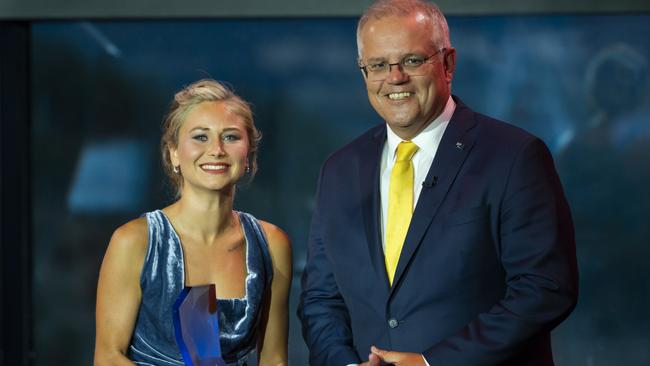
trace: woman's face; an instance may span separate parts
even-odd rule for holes
[[[249,138],[246,131],[244,119],[233,110],[226,100],[215,102],[203,102],[196,106],[187,116],[179,130],[177,148],[170,148],[170,155],[173,166],[178,166],[183,177],[183,191],[189,188],[215,191],[232,189],[246,171],[249,146]]]

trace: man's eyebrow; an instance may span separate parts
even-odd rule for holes
[[[400,59],[405,59],[403,58],[411,57],[415,56],[422,57],[425,55],[419,52],[408,52],[403,54],[400,57]],[[365,60],[367,61],[385,61],[388,59],[385,57],[371,57],[367,59]]]

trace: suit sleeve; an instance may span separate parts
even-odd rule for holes
[[[453,365],[498,365],[507,360],[511,360],[534,339],[545,336],[566,317],[576,305],[578,290],[578,276],[573,226],[569,209],[550,153],[542,141],[536,138],[532,138],[523,144],[520,152],[513,161],[500,205],[498,223],[498,233],[501,263],[506,273],[506,290],[504,296],[486,312],[480,314],[455,334],[429,348],[423,354],[430,366]]]
[[[298,316],[302,323],[302,332],[310,353],[310,366],[341,366],[360,363],[360,359],[351,345],[353,344],[348,311],[340,293],[325,251],[325,247],[321,234],[322,189],[324,182],[325,168],[322,169],[317,191],[317,201],[312,220],[308,243],[307,261],[302,276],[302,290],[300,302],[298,309]]]

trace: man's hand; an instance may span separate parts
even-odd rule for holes
[[[422,355],[416,353],[398,352],[379,349],[373,346],[371,348],[371,355],[377,357],[385,363],[392,364],[396,366],[427,366]],[[381,364],[378,361],[376,364],[370,363],[373,358],[371,357],[369,359],[369,365],[373,366]]]
[[[368,357],[368,362],[365,362],[359,365],[360,366],[380,366],[381,360],[379,356],[373,353],[370,353]]]

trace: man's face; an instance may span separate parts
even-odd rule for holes
[[[408,141],[420,132],[436,117],[442,112],[450,93],[450,85],[455,64],[455,51],[450,49],[437,54],[423,64],[410,76],[401,66],[393,65],[384,80],[374,81],[370,74],[365,80],[369,99],[372,106],[398,136]],[[362,29],[359,35],[359,48],[362,65],[382,61],[392,64],[398,63],[406,57],[415,55],[424,58],[434,54],[439,50],[433,43],[432,38],[433,26],[430,19],[417,13],[406,16],[392,16],[369,20]]]

